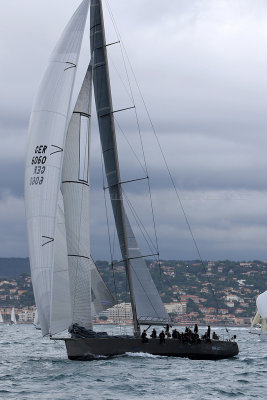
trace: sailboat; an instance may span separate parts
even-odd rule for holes
[[[0,314],[0,323],[4,323],[3,317],[1,311]]]
[[[114,356],[130,352],[136,352],[201,359],[217,359],[235,356],[239,352],[235,341],[202,341],[198,346],[169,339],[163,345],[157,337],[145,343],[141,337],[141,326],[165,326],[171,322],[142,255],[125,209],[120,172],[109,73],[102,5],[102,0],[84,0],[70,20],[53,52],[32,110],[27,148],[25,172],[25,199],[31,272],[34,292],[42,333],[52,339],[65,341],[68,357],[73,360],[88,360],[101,356]],[[93,86],[105,171],[119,244],[130,290],[134,331],[133,336],[114,336],[93,332],[92,316],[114,305],[114,300],[97,269],[90,252],[89,177],[89,161],[92,91]],[[82,41],[89,8],[90,12],[90,31],[91,59],[74,108],[71,101]],[[72,337],[61,337],[55,336],[68,328]]]
[[[11,324],[17,324],[17,319],[16,318],[14,306],[11,311]]]
[[[37,308],[34,316],[34,320],[33,324],[34,326],[37,330],[41,330],[39,319],[38,314]]]
[[[255,316],[252,322],[250,330],[250,333],[259,335],[262,341],[267,341],[267,291],[265,291],[257,297],[256,303],[257,307],[257,311]],[[255,328],[260,325],[260,330]]]

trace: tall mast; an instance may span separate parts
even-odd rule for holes
[[[135,335],[139,335],[140,331],[137,316],[130,261],[126,224],[126,218],[123,201],[118,155],[115,130],[109,72],[103,15],[102,0],[92,0],[90,18],[91,49],[93,64],[93,79],[95,94],[95,99],[103,154],[107,179],[110,195],[122,256],[125,263],[127,277],[129,284],[130,293],[133,316],[134,330]]]

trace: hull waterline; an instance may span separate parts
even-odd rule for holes
[[[84,361],[96,359],[100,357],[110,357],[122,355],[126,353],[146,353],[154,355],[198,359],[215,360],[233,357],[237,355],[239,351],[237,343],[229,341],[212,341],[209,343],[203,341],[194,344],[190,343],[182,343],[174,339],[167,339],[164,343],[160,343],[160,339],[150,339],[146,344],[140,338],[130,337],[124,338],[118,337],[110,338],[72,338],[60,339],[65,341],[68,357],[71,360],[77,360]]]

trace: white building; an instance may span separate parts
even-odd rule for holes
[[[131,305],[130,303],[120,303],[107,310],[108,312],[108,319],[112,320],[115,323],[119,323],[128,320],[132,320],[133,318],[132,310]]]
[[[228,301],[229,302],[225,302],[225,304],[228,308],[229,307],[233,308],[235,306],[234,302]]]
[[[226,298],[227,301],[233,302],[234,301],[238,302],[239,301],[239,297],[236,295],[227,295]]]
[[[186,303],[184,302],[179,302],[181,303],[175,302],[173,303],[164,304],[165,308],[168,313],[178,314],[181,315],[186,313]]]
[[[16,315],[18,315],[18,319],[20,323],[31,322],[33,323],[35,314],[35,311],[33,310],[22,310]]]

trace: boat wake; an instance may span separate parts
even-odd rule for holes
[[[167,356],[154,355],[152,354],[140,352],[138,353],[127,352],[124,356],[133,357],[150,358],[154,358],[152,359],[159,358],[167,358]]]

